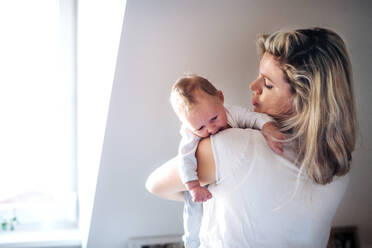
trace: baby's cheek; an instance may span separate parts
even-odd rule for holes
[[[210,136],[210,134],[208,133],[205,134],[201,137],[205,138]]]
[[[202,138],[205,138],[210,136],[209,133],[205,132],[196,134],[198,136]]]
[[[229,127],[229,125],[227,121],[228,120],[224,120],[224,121],[221,126],[222,126],[223,129],[225,129]]]

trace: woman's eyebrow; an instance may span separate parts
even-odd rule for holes
[[[274,80],[271,79],[273,78],[270,78],[267,74],[263,73],[261,73],[262,77],[263,75],[264,77],[269,79],[272,83],[276,84]]]

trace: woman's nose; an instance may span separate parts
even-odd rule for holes
[[[253,91],[257,93],[257,94],[261,94],[262,92],[262,88],[260,84],[260,78],[255,79],[252,83],[251,83],[249,87],[250,87],[251,91]]]

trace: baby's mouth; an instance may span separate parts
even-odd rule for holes
[[[219,132],[224,130],[228,128],[230,128],[230,126],[228,124],[226,127],[222,127],[217,131]]]

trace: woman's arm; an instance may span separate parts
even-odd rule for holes
[[[174,200],[183,201],[184,198],[182,193],[185,189],[184,185],[183,185],[180,177],[178,171],[177,163],[178,161],[177,157],[175,157],[168,161],[151,173],[146,182],[146,187],[149,192],[159,197],[170,200]]]
[[[156,169],[148,178],[146,182],[146,187],[149,192],[155,195],[165,199],[172,200],[183,201],[183,191],[185,191],[185,187],[180,178],[178,170],[177,157],[175,157]],[[196,156],[198,165],[198,175],[201,185],[209,184],[215,182],[215,166],[211,144],[210,138],[207,138],[200,141],[196,152]]]

